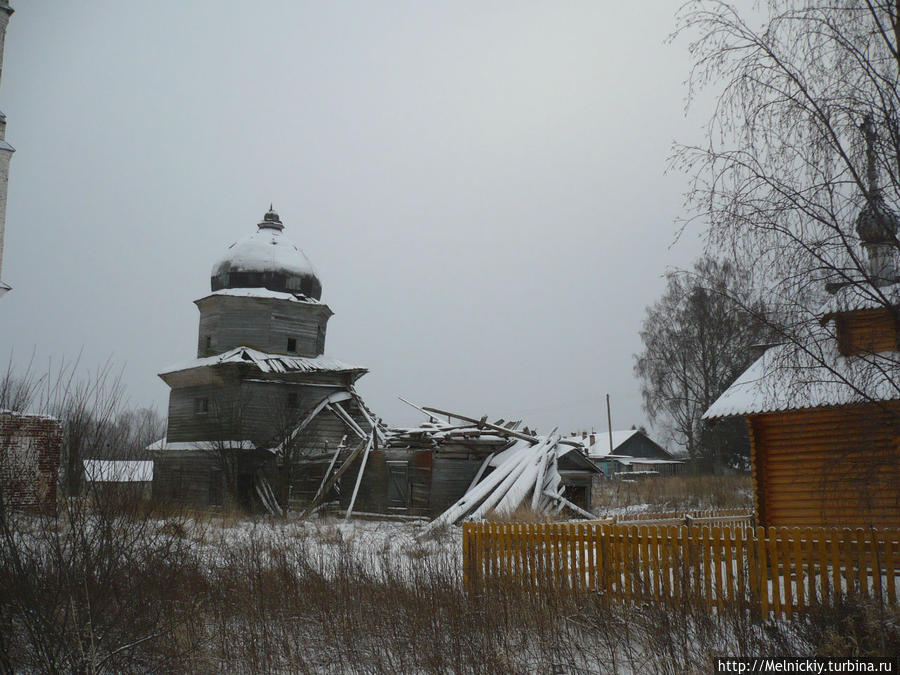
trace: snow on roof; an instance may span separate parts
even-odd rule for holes
[[[226,440],[222,441],[204,440],[181,442],[168,442],[166,436],[146,447],[146,449],[152,451],[185,451],[194,450],[213,451],[219,448],[228,448],[246,450],[253,450],[258,448],[252,441],[246,440]]]
[[[103,460],[89,459],[83,461],[86,480],[90,482],[147,482],[153,480],[153,460]]]
[[[257,367],[261,372],[270,373],[299,372],[351,372],[366,373],[367,369],[324,356],[324,355],[312,358],[262,352],[248,347],[238,347],[218,355],[194,359],[188,362],[169,367],[159,372],[160,376],[192,369],[227,364],[251,364]]]
[[[0,414],[16,417],[20,417],[32,419],[49,420],[58,421],[58,418],[54,416],[45,414],[36,414],[12,410],[4,408],[0,408]]]
[[[669,464],[684,464],[683,460],[649,458],[637,457],[622,455],[608,455],[601,459],[615,461],[624,465],[639,464],[658,464],[662,465]]]
[[[745,371],[710,407],[702,417],[707,420],[789,410],[837,406],[879,401],[900,400],[900,388],[894,375],[897,366],[898,352],[889,352],[859,356],[843,356],[838,352],[835,338],[822,330],[817,341],[811,341],[811,346],[804,350],[793,344],[785,344],[770,348]]]
[[[565,437],[565,440],[580,443],[589,457],[593,459],[605,457],[610,454],[610,431],[600,431],[582,438],[579,433],[573,436]],[[625,430],[614,430],[612,433],[612,445],[613,451],[623,444],[640,430],[635,429],[629,429]],[[590,436],[594,435],[594,443],[590,444]]]
[[[309,297],[300,293],[292,293],[275,291],[265,288],[223,288],[207,295],[199,299],[201,300],[215,296],[255,297],[256,298],[286,300],[288,301],[311,304],[321,304],[315,298]]]
[[[900,283],[891,284],[886,286],[877,287],[861,283],[855,283],[839,289],[824,303],[820,310],[820,314],[826,318],[833,314],[855,310],[876,309],[884,307],[900,305]]]
[[[257,231],[244,239],[231,244],[226,252],[212,267],[211,276],[216,276],[223,269],[236,272],[251,272],[282,271],[292,274],[318,276],[306,255],[278,229],[267,227],[260,227]]]

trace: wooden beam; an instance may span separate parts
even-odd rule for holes
[[[344,443],[345,443],[347,436],[344,435],[334,454],[328,467],[323,477],[318,490],[313,499],[313,502],[317,500],[321,494],[324,486],[328,479],[336,463],[338,457],[340,453],[345,447]]]
[[[561,506],[565,506],[582,516],[588,519],[597,519],[596,515],[582,509],[570,501],[564,498],[561,494],[545,491],[545,495],[555,501]]]
[[[468,494],[475,486],[479,482],[491,460],[492,460],[496,453],[490,453],[485,459],[482,463],[478,471],[464,494]]]
[[[348,470],[352,463],[367,444],[367,440],[363,440],[351,453],[341,466],[329,480],[321,491],[321,494],[310,503],[299,517],[304,518],[311,514],[327,495],[329,490],[333,487],[344,473]]]
[[[327,405],[351,398],[352,394],[349,391],[341,390],[323,398],[304,419],[288,436],[284,441],[277,446],[276,452],[283,451],[296,437]]]
[[[376,429],[376,439],[383,445],[387,444],[386,436],[373,417],[362,398],[358,393],[352,384],[349,389],[353,395],[359,409],[362,414],[373,429]]]
[[[523,440],[529,441],[536,444],[541,442],[540,438],[532,435],[526,434],[486,422],[483,418],[480,420],[464,416],[454,413],[427,406],[418,408],[433,417],[435,414],[444,415],[475,424],[482,428],[487,428],[509,436]],[[564,438],[560,438],[557,442],[575,447],[582,447],[582,444],[574,441],[570,441]]]
[[[344,423],[348,427],[361,438],[366,438],[367,435],[344,409],[336,402],[329,403],[327,407],[335,413]]]
[[[349,505],[344,519],[348,519],[351,517],[353,509],[370,452],[374,442],[375,436],[375,431],[373,427],[372,432],[366,444],[366,448],[363,455],[360,468]]]
[[[545,453],[542,457],[534,487],[531,505],[531,510],[536,512],[539,508],[542,495],[542,491],[549,454]]]

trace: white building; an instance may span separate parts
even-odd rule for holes
[[[4,246],[8,179],[10,162],[14,149],[5,139],[6,125],[6,117],[0,110],[0,297],[2,297],[11,287],[2,281],[2,269]],[[2,76],[2,69],[6,30],[11,15],[14,11],[5,0],[0,0],[0,76]]]

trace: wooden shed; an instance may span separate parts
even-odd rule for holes
[[[703,418],[711,421],[730,416],[742,416],[747,420],[751,442],[751,460],[757,521],[763,526],[793,526],[900,527],[900,397],[898,365],[900,283],[868,288],[861,284],[839,289],[821,312],[821,324],[810,332],[807,343],[771,346],[707,411]]]
[[[98,498],[126,501],[138,501],[151,499],[153,472],[153,460],[125,460],[87,459],[82,461],[84,469],[83,476],[85,493]]]

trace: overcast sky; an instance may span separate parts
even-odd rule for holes
[[[155,373],[196,355],[198,311],[192,301],[208,293],[210,268],[230,243],[250,234],[272,201],[286,225],[285,233],[307,253],[323,283],[323,299],[335,313],[328,326],[326,354],[371,369],[358,385],[371,407],[389,423],[407,424],[422,418],[395,397],[479,416],[521,418],[543,430],[606,429],[605,394],[611,394],[614,428],[647,423],[632,369],[645,307],[662,293],[666,268],[688,266],[702,248],[701,233],[693,229],[673,245],[686,179],[665,169],[673,140],[699,141],[704,110],[684,116],[688,56],[685,43],[665,44],[680,2],[401,2],[201,1],[160,3],[111,1],[18,0],[7,37],[0,105],[8,117],[7,140],[17,149],[11,165],[3,278],[15,288],[0,301],[0,348],[17,362],[80,357],[88,368],[111,358],[123,371],[131,404],[166,410],[168,389]]]

